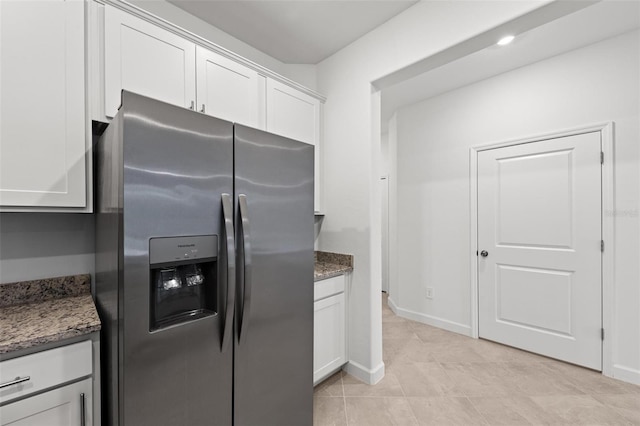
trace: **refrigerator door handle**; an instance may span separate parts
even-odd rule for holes
[[[251,270],[252,268],[251,258],[250,227],[246,196],[245,194],[240,194],[238,198],[240,219],[239,223],[240,233],[239,238],[241,238],[242,250],[243,258],[241,259],[243,263],[242,267],[243,285],[244,286],[241,317],[239,331],[239,344],[245,341],[249,323],[251,300],[252,276]]]
[[[232,338],[233,322],[235,304],[236,282],[236,266],[235,239],[233,224],[233,207],[231,194],[223,193],[221,197],[222,201],[222,210],[223,216],[225,237],[227,265],[227,295],[224,327],[221,346],[221,353],[226,351]]]

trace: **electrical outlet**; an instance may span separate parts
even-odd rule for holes
[[[426,298],[431,299],[435,298],[434,297],[434,291],[433,287],[427,287],[426,290]]]

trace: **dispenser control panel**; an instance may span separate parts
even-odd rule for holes
[[[213,259],[217,258],[218,250],[218,239],[217,235],[204,235],[206,236],[170,237],[151,238],[149,243],[150,247],[149,254],[150,265],[183,261],[195,261],[199,259]]]

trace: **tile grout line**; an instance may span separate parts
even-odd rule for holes
[[[418,419],[412,406],[410,400],[409,402],[409,397],[405,397],[405,399],[408,405],[413,417],[416,422],[416,425],[420,425],[420,421]]]
[[[633,422],[628,418],[624,408],[622,407],[618,407],[605,403],[602,402],[598,400],[598,402],[600,402],[606,407],[612,410],[621,417],[625,419],[625,421],[627,421],[632,422],[629,424],[633,424]],[[623,395],[625,396],[630,395],[640,399],[640,395],[630,394],[607,394],[609,395],[618,396]],[[597,400],[598,399],[594,397],[594,399],[596,399]]]
[[[403,399],[405,400],[409,407],[409,409],[411,413],[416,425],[419,425],[420,423],[406,394],[404,387],[400,381],[401,380],[397,380],[403,395]],[[416,335],[416,338],[417,336],[419,341],[419,337]]]
[[[420,398],[418,397],[407,397],[403,396],[383,395],[364,395],[360,396],[354,395],[350,395],[349,398],[354,399],[363,399],[367,398],[372,399],[397,399],[416,398]]]
[[[491,423],[488,418],[485,417],[475,405],[471,399],[471,398],[465,395],[464,397],[470,404],[473,409],[477,412],[487,425],[491,425]],[[525,419],[525,420],[529,421],[526,419]]]
[[[407,396],[404,387],[400,381],[398,379],[398,383],[402,392],[403,397],[404,401],[408,404],[409,408],[416,425],[420,425],[420,423],[408,397]],[[424,343],[420,338],[416,332],[409,326],[410,330],[411,328],[411,333],[419,342]],[[406,338],[408,339],[404,339],[404,340],[406,344],[408,340],[414,340],[410,338]],[[383,325],[384,327],[384,323],[383,321]]]
[[[420,424],[411,404],[408,397],[407,396],[403,386],[399,379],[398,383],[402,392],[402,398],[405,400],[409,407],[409,409],[416,423],[416,426]]]
[[[348,426],[349,424],[347,412],[346,399],[346,393],[345,391],[343,378],[345,373],[341,369],[340,378],[342,390],[343,407],[344,413],[345,422],[345,426]]]

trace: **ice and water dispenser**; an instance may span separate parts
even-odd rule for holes
[[[216,235],[200,236],[151,238],[149,245],[150,271],[150,332],[206,316],[216,314],[217,272],[218,242]]]

